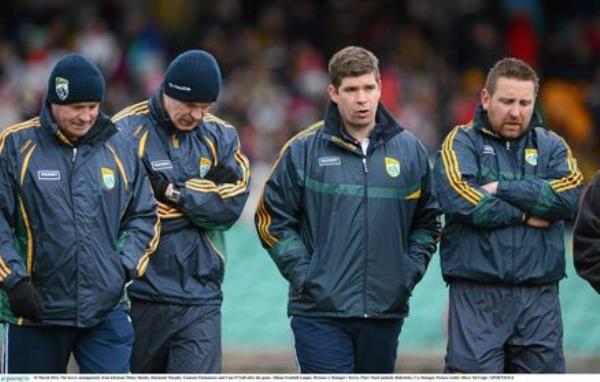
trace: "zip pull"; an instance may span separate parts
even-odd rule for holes
[[[507,151],[510,151],[511,147],[511,145],[510,141],[506,141],[506,147]]]
[[[77,154],[77,149],[75,146],[73,149],[72,162],[75,162]]]
[[[363,166],[363,167],[365,174],[368,174],[368,171],[367,158],[365,157],[362,158]]]

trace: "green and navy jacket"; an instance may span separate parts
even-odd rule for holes
[[[0,137],[0,279],[3,290],[0,294],[0,313],[2,322],[29,324],[28,320],[13,316],[9,308],[5,292],[24,279],[30,279],[41,301],[44,325],[87,327],[95,325],[120,304],[128,280],[143,274],[159,239],[159,222],[156,203],[144,169],[138,158],[130,153],[131,142],[127,142],[105,115],[100,114],[95,124],[86,135],[73,144],[60,132],[49,111],[49,106],[45,104],[39,117],[5,128]]]
[[[223,232],[232,226],[240,216],[249,194],[249,163],[241,151],[237,132],[232,125],[210,114],[206,115],[200,124],[190,132],[180,132],[174,127],[162,105],[161,98],[162,91],[158,91],[151,99],[131,106],[116,114],[113,119],[117,125],[135,139],[137,153],[152,176],[173,183],[181,193],[180,203],[170,205],[159,203],[159,213],[161,221],[161,241],[144,277],[133,282],[128,288],[128,293],[131,298],[170,304],[220,304],[222,300],[221,286],[224,275],[226,257]],[[216,184],[203,178],[210,169],[220,164],[234,170],[239,178],[235,183]]]
[[[445,214],[445,222],[440,249],[443,277],[448,282],[458,279],[494,284],[519,285],[540,285],[556,282],[565,276],[564,243],[565,220],[574,218],[582,184],[582,176],[566,142],[556,134],[543,127],[541,119],[536,113],[525,133],[516,140],[505,140],[491,130],[485,111],[479,106],[472,121],[468,124],[455,127],[447,136],[436,158],[434,177],[438,199]],[[536,216],[552,222],[548,229],[533,228],[523,223],[528,216]],[[487,193],[480,186],[498,181],[497,193]]]
[[[421,279],[436,248],[440,230],[438,205],[431,191],[431,173],[426,151],[418,140],[396,122],[381,103],[377,109],[375,127],[365,156],[358,141],[348,135],[342,127],[337,104],[329,102],[324,120],[299,133],[283,147],[265,187],[256,212],[256,225],[261,241],[282,274],[290,283],[288,314],[321,317],[353,317],[398,318],[408,315],[408,301],[414,286]]]

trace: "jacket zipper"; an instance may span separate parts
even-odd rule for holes
[[[71,164],[71,172],[69,182],[70,187],[71,205],[73,217],[74,230],[75,236],[75,244],[76,276],[76,305],[76,314],[75,319],[78,327],[79,325],[79,296],[78,292],[79,288],[79,260],[78,249],[79,243],[77,231],[76,214],[75,204],[73,192],[74,187],[73,186],[75,167],[75,163],[77,156],[78,151],[76,147],[73,147],[72,151]]]
[[[511,272],[509,279],[514,281],[515,277],[514,267],[516,254],[515,252],[516,242],[516,231],[517,227],[511,227],[512,247],[512,255],[510,258],[511,262],[510,266]],[[510,163],[513,171],[512,172],[514,175],[515,168],[513,159],[511,151],[511,142],[507,140],[505,143],[506,149],[508,153]]]
[[[362,159],[364,174],[364,184],[365,222],[364,226],[365,228],[365,242],[363,274],[363,281],[364,285],[363,292],[363,301],[364,311],[363,318],[369,318],[367,303],[367,297],[368,279],[367,275],[368,253],[369,233],[368,220],[368,168],[367,157],[364,153]]]

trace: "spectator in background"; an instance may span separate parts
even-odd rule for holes
[[[69,54],[60,59],[49,76],[47,94],[39,116],[7,128],[0,137],[0,277],[1,284],[0,303],[2,321],[8,323],[7,368],[8,373],[65,373],[71,352],[77,361],[81,373],[128,373],[133,340],[133,330],[123,298],[126,281],[144,274],[150,255],[156,248],[160,223],[156,211],[156,204],[142,165],[109,118],[99,111],[105,88],[104,79],[97,66],[81,54]]]
[[[328,94],[330,98],[324,120],[298,134],[284,146],[267,182],[256,213],[256,226],[262,243],[290,285],[288,308],[300,373],[394,373],[399,334],[404,320],[408,313],[408,301],[414,287],[421,279],[436,248],[440,228],[438,205],[431,193],[430,172],[426,149],[413,135],[398,124],[380,101],[381,81],[377,57],[363,48],[351,46],[338,51],[330,61]]]
[[[506,58],[497,62],[489,72],[480,96],[480,103],[470,124],[457,126],[448,134],[436,159],[434,172],[437,192],[446,220],[440,247],[443,277],[450,286],[450,304],[445,372],[470,373],[559,373],[565,371],[563,351],[563,331],[558,292],[558,281],[565,277],[564,240],[565,220],[573,219],[583,180],[569,148],[562,138],[545,128],[540,117],[534,110],[539,80],[532,68],[521,60]]]
[[[208,112],[221,91],[221,71],[212,54],[199,50],[189,50],[177,56],[168,67],[161,87],[150,99],[131,106],[116,114],[113,119],[119,128],[136,141],[135,149],[147,169],[154,192],[159,204],[159,213],[162,223],[160,243],[145,275],[127,288],[131,301],[131,313],[135,330],[135,341],[130,367],[134,373],[216,373],[222,370],[221,321],[222,285],[225,268],[225,253],[223,233],[239,218],[248,196],[249,163],[241,151],[238,136],[234,127]]]

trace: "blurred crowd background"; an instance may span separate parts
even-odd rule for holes
[[[500,58],[510,56],[522,58],[536,69],[542,80],[538,106],[550,128],[563,136],[571,146],[588,181],[600,162],[600,1],[594,0],[403,0],[264,0],[146,0],[14,0],[3,3],[0,18],[0,128],[37,115],[45,93],[49,71],[60,56],[72,51],[84,52],[99,64],[107,80],[106,112],[111,114],[130,104],[149,97],[160,85],[164,71],[172,58],[186,49],[198,48],[212,52],[222,66],[224,87],[213,113],[237,126],[244,151],[252,162],[253,192],[244,220],[250,222],[259,191],[282,145],[293,135],[321,118],[326,101],[327,61],[334,52],[347,45],[363,45],[380,57],[383,87],[383,101],[402,124],[421,138],[433,157],[445,135],[454,125],[469,122],[488,69]],[[285,284],[274,275],[276,281],[278,311],[284,316]],[[239,228],[232,234],[246,236],[249,243],[241,252],[257,244],[253,230]],[[227,329],[227,294],[224,314],[226,342],[231,329]],[[261,266],[270,267],[267,256],[261,252]],[[587,350],[600,352],[600,348],[591,346]],[[235,291],[226,284],[225,291]]]

